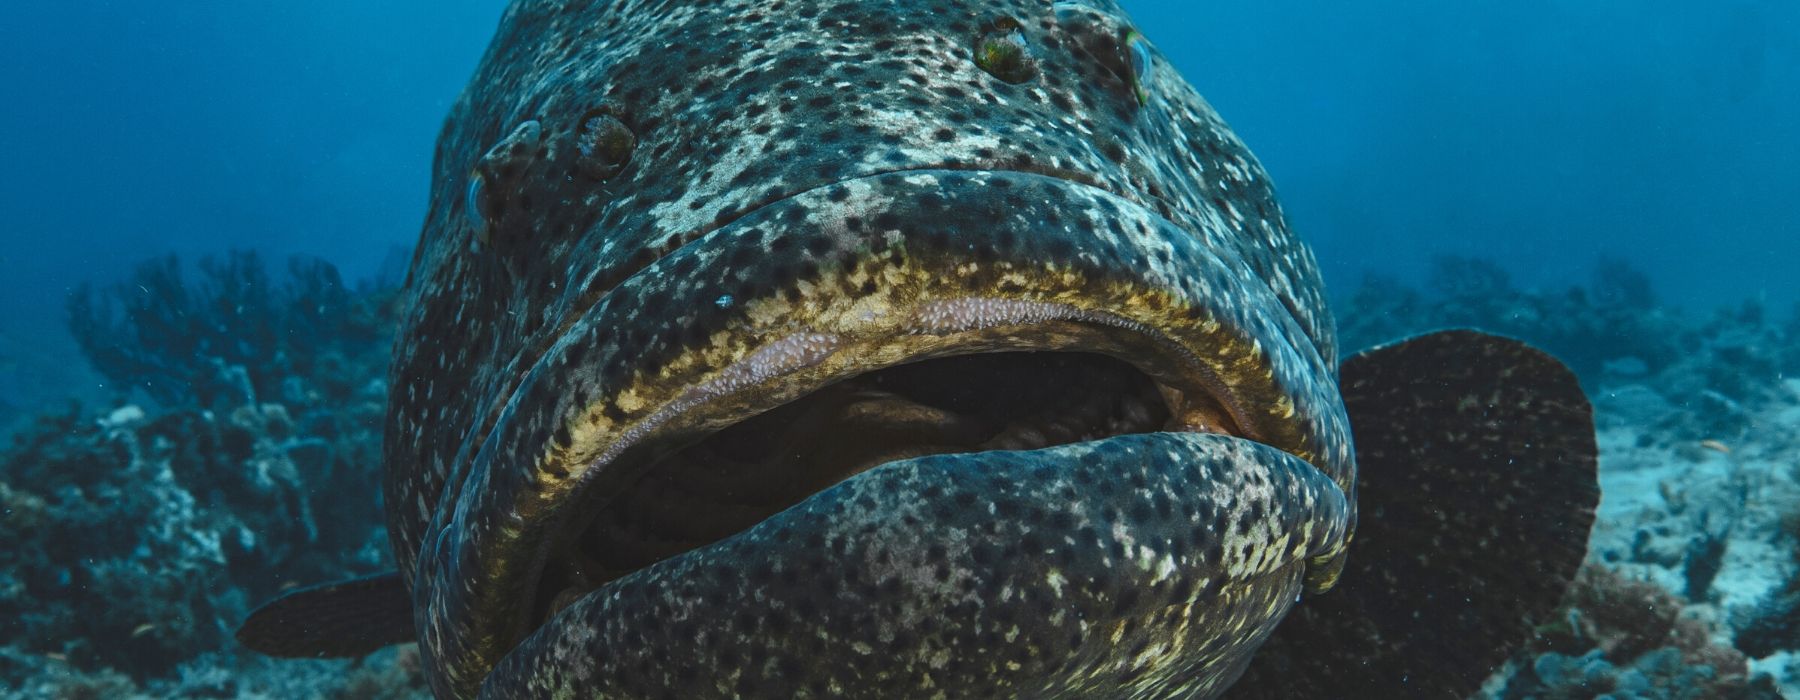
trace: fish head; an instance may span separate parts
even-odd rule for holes
[[[433,685],[441,696],[472,696],[484,682],[618,692],[629,668],[698,664],[706,687],[764,679],[763,689],[851,687],[794,667],[799,650],[879,661],[858,683],[907,678],[1027,694],[1110,683],[1194,694],[1224,687],[1301,592],[1330,586],[1353,522],[1354,461],[1336,375],[1334,331],[1312,254],[1287,228],[1266,173],[1219,117],[1113,2],[560,2],[516,1],[438,140],[430,207],[409,278],[410,299],[394,361],[384,459],[390,531]],[[945,650],[1002,652],[1026,644],[1030,658],[976,675]],[[1042,616],[1018,641],[1006,629],[1025,600]],[[686,640],[643,642],[676,629]]]

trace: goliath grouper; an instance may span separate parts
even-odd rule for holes
[[[281,655],[351,655],[413,639],[438,697],[771,698],[1186,698],[1239,697],[1457,697],[1472,690],[1553,608],[1582,556],[1597,497],[1591,412],[1571,373],[1519,342],[1462,330],[1427,335],[1339,361],[1333,327],[1313,255],[1286,227],[1268,177],[1242,144],[1110,1],[517,0],[444,129],[392,370],[384,490],[398,573],[299,591],[258,611],[239,634],[248,646]]]

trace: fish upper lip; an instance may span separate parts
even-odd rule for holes
[[[900,167],[844,177],[767,198],[683,235],[688,240],[669,254],[702,241],[710,234],[730,227],[740,220],[777,204],[846,183],[889,175],[941,171],[980,173],[1015,173],[1049,178],[1102,191],[1133,203],[1159,219],[1186,231],[1184,226],[1168,218],[1136,196],[1107,187],[1096,177],[1080,171],[1013,163],[1011,167],[989,167],[1007,165],[1002,161],[971,163],[954,162]],[[551,348],[558,342],[594,307],[604,302],[624,283],[656,264],[657,258],[638,263],[612,287],[572,305],[553,331],[548,332],[530,348],[530,361],[521,365],[510,384],[479,425],[472,426],[464,442],[474,439],[467,454],[478,455],[500,427],[503,410],[526,385],[525,379],[545,360]]]

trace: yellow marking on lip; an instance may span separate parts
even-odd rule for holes
[[[646,404],[634,389],[628,389],[619,393],[614,401],[621,410],[629,412],[636,412],[644,408]]]

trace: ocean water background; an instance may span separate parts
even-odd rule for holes
[[[1600,261],[1622,261],[1646,274],[1662,304],[1700,316],[1753,299],[1786,320],[1800,292],[1800,1],[1524,0],[1326,2],[1322,0],[1123,0],[1127,9],[1169,61],[1213,103],[1274,176],[1291,222],[1315,248],[1334,294],[1349,294],[1371,273],[1418,284],[1444,254],[1492,259],[1519,287],[1557,289],[1588,281]],[[390,272],[416,237],[425,206],[432,147],[442,120],[485,48],[504,4],[501,0],[325,0],[303,3],[120,3],[79,0],[65,3],[0,2],[0,151],[9,160],[0,193],[6,245],[0,247],[0,424],[77,395],[104,413],[116,391],[87,368],[66,329],[66,295],[83,282],[113,285],[145,258],[174,253],[188,263],[232,249],[256,249],[277,268],[292,253],[335,262],[348,281]],[[1800,502],[1800,491],[1742,495],[1741,474],[1787,474],[1800,439],[1800,381],[1740,373],[1740,380],[1790,392],[1751,407],[1743,425],[1693,425],[1712,405],[1682,401],[1710,393],[1733,403],[1752,393],[1701,371],[1735,372],[1737,366],[1710,359],[1765,340],[1756,336],[1711,346],[1690,366],[1665,373],[1712,382],[1668,389],[1665,403],[1644,389],[1608,404],[1602,440],[1618,475],[1607,484],[1611,523],[1658,522],[1662,483],[1697,483],[1691,502],[1737,492],[1745,533],[1774,531],[1778,501]],[[1795,554],[1743,533],[1711,596],[1716,610],[1740,607],[1774,589]],[[1659,564],[1639,567],[1666,589],[1679,590],[1689,530],[1673,529]],[[1629,523],[1596,535],[1596,553],[1637,549]],[[1714,439],[1743,436],[1770,415],[1753,448]],[[1792,655],[1787,683],[1800,688],[1800,655]]]
[[[1348,4],[1308,0],[1186,2],[1139,0],[1125,6],[1172,63],[1212,101],[1273,174],[1292,222],[1315,247],[1333,291],[1344,292],[1370,270],[1417,278],[1435,255],[1490,256],[1524,286],[1579,283],[1602,256],[1644,269],[1666,302],[1699,310],[1756,298],[1781,306],[1800,299],[1800,166],[1800,2],[1732,0],[1726,2],[1543,0],[1442,3],[1400,0]],[[72,347],[63,329],[63,298],[72,285],[121,279],[141,258],[172,252],[189,259],[235,247],[259,249],[275,260],[300,252],[335,261],[350,279],[373,274],[396,248],[412,244],[423,215],[432,145],[442,118],[484,48],[504,3],[497,0],[186,4],[89,2],[0,4],[0,79],[10,93],[0,109],[0,146],[10,162],[0,194],[7,243],[0,251],[0,378],[8,404],[50,397],[89,379],[63,359]]]

